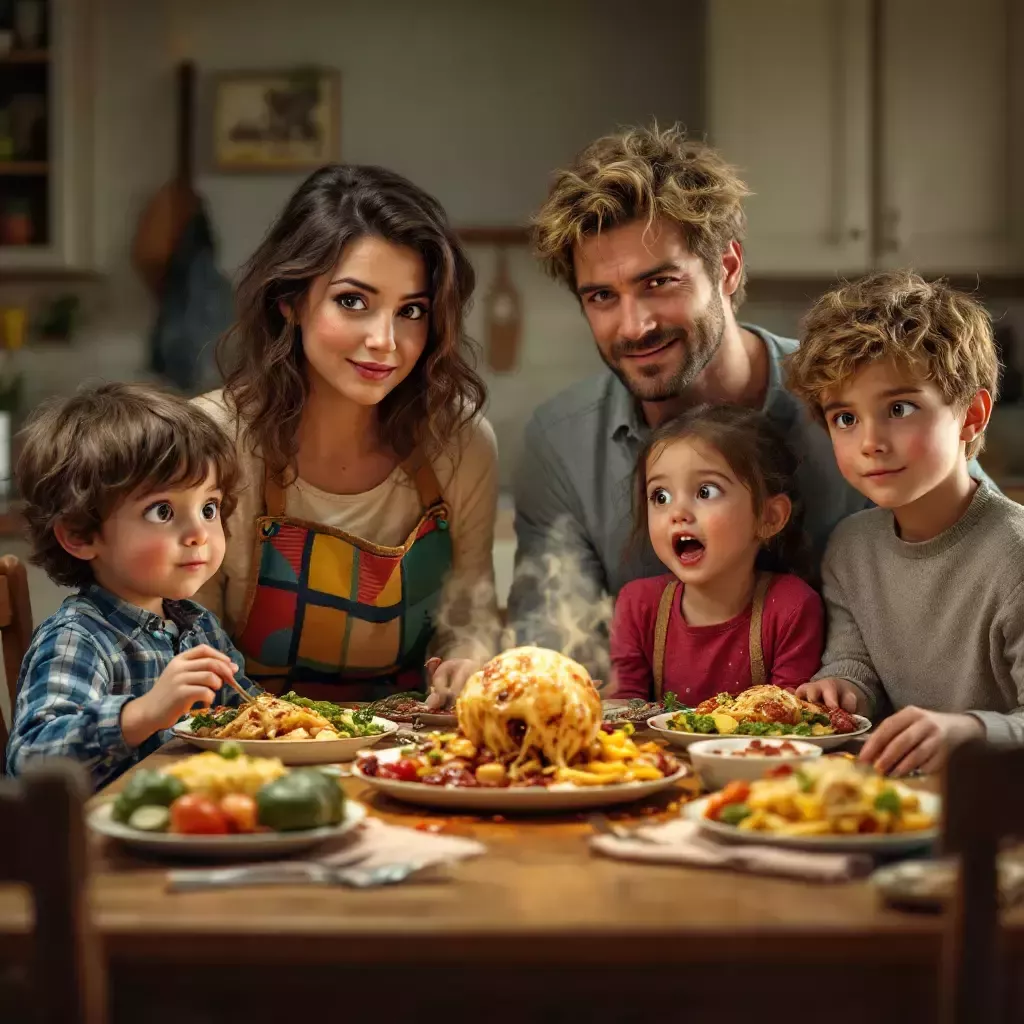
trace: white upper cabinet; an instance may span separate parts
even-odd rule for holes
[[[883,267],[908,266],[927,272],[990,273],[1024,271],[1024,34],[1024,0],[708,0],[708,131],[710,140],[743,171],[756,195],[749,200],[748,263],[752,273],[762,275],[855,273]]]
[[[1020,63],[1021,3],[1008,0],[887,0],[881,6],[880,102],[879,261],[884,266],[911,266],[922,271],[983,273],[1021,267],[1021,241],[1014,209],[1019,203],[1022,164],[1018,153],[1022,122],[1014,59]]]
[[[708,9],[708,138],[739,169],[754,194],[748,201],[747,259],[753,274],[833,273],[862,270],[869,260],[867,29],[868,0],[711,0]]]

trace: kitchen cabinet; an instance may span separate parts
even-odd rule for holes
[[[0,52],[0,144],[0,183],[2,230],[0,234],[0,271],[48,271],[87,267],[91,264],[92,158],[92,11],[96,0],[36,0],[30,6],[39,13],[39,38],[20,38],[17,28],[10,31]],[[19,4],[15,2],[3,8],[12,12],[15,25],[19,22]]]
[[[749,200],[748,259],[753,274],[830,276],[900,266],[941,273],[1008,273],[1024,271],[1024,195],[1018,185],[1024,178],[1024,62],[1014,59],[1024,45],[1024,0],[795,0],[708,0],[708,138],[740,168],[755,195]]]

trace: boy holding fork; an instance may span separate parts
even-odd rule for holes
[[[238,471],[232,442],[207,415],[181,397],[144,385],[110,384],[82,390],[71,398],[45,408],[29,425],[16,471],[33,549],[31,558],[56,583],[77,589],[36,631],[21,668],[8,752],[9,771],[16,775],[31,757],[69,756],[87,765],[95,787],[107,784],[169,739],[166,731],[193,705],[209,706],[225,682],[233,700],[252,686],[241,673],[242,659],[213,615],[190,599],[218,569],[225,553],[225,520],[233,506]]]

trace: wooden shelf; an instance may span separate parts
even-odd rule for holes
[[[7,64],[25,65],[26,64],[43,64],[48,63],[50,58],[48,50],[12,50],[6,54],[0,55],[0,65]]]
[[[530,238],[531,232],[528,226],[476,226],[457,228],[457,233],[464,244],[472,245],[513,246],[530,244]]]
[[[0,264],[0,286],[8,284],[47,284],[51,283],[66,284],[95,283],[103,280],[105,275],[92,270],[69,267],[6,267]],[[15,253],[32,247],[26,246],[0,246],[0,253]]]
[[[49,163],[45,161],[0,161],[0,176],[44,176],[49,173]]]

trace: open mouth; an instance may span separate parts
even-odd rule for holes
[[[688,534],[678,534],[673,539],[673,548],[674,552],[682,564],[687,565],[695,564],[702,559],[705,549],[704,544],[695,537]]]

